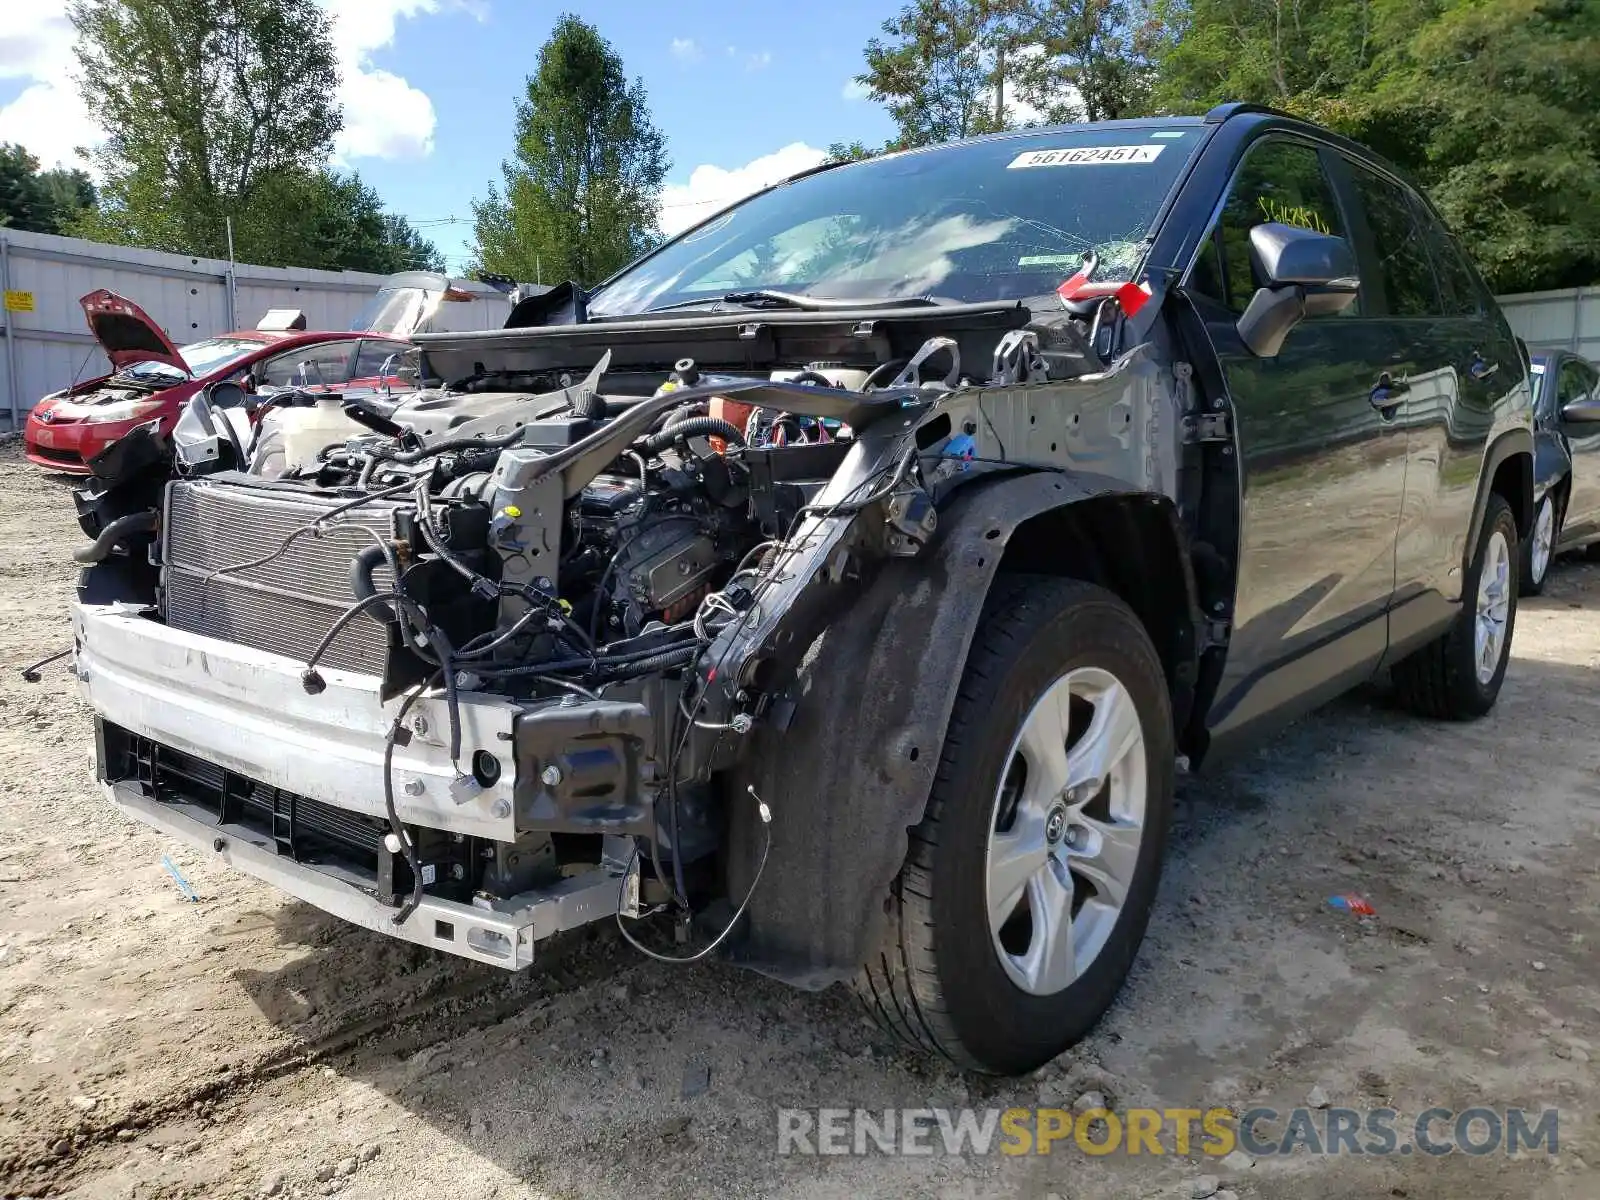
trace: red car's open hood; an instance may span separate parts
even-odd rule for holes
[[[79,298],[91,331],[101,345],[115,370],[120,370],[138,363],[150,361],[167,364],[189,376],[189,369],[178,350],[161,329],[138,305],[106,289],[100,289]]]

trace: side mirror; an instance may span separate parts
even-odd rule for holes
[[[1260,358],[1276,357],[1288,333],[1306,317],[1334,315],[1345,310],[1355,300],[1360,286],[1355,257],[1346,239],[1279,223],[1266,223],[1252,228],[1250,236],[1253,263],[1258,276],[1268,282],[1255,293],[1236,327],[1247,348]]]
[[[1582,424],[1600,423],[1600,397],[1588,395],[1570,402],[1562,407],[1561,413],[1563,421]]]

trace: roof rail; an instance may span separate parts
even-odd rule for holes
[[[1205,124],[1220,124],[1234,116],[1245,114],[1257,114],[1288,117],[1293,115],[1269,106],[1245,102],[1225,102],[1214,107],[1204,116]]]

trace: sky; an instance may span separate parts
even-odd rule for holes
[[[500,178],[500,164],[512,152],[514,105],[559,14],[570,7],[594,25],[620,55],[629,76],[643,78],[656,124],[665,135],[672,165],[662,199],[661,227],[673,233],[758,187],[819,162],[832,141],[881,143],[894,133],[891,120],[852,80],[863,68],[862,49],[902,0],[806,0],[802,3],[742,0],[586,0],[581,6],[536,0],[318,0],[333,16],[346,124],[336,146],[336,164],[360,172],[392,210],[405,215],[445,252],[450,270],[462,269],[471,239],[470,202]],[[70,78],[72,33],[62,0],[0,0],[0,142],[20,142],[45,165],[82,165],[74,151],[102,137],[85,115]]]

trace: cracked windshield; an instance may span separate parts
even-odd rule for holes
[[[1096,281],[1132,279],[1142,262],[1152,222],[1201,136],[1200,126],[1039,134],[901,154],[827,170],[760,194],[694,228],[600,290],[590,303],[591,317],[626,316],[672,308],[763,302],[760,298],[729,299],[750,291],[777,291],[814,300],[923,300],[950,303],[1046,297],[1094,252]]]

